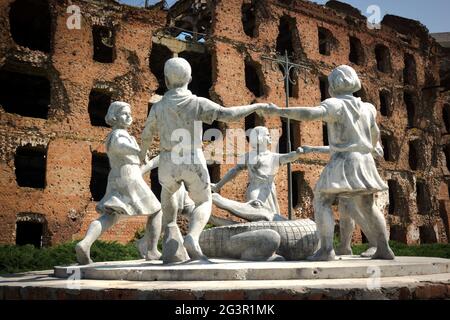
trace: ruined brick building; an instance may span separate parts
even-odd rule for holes
[[[391,239],[411,244],[448,241],[450,206],[450,101],[448,73],[440,64],[450,56],[428,33],[427,29],[418,22],[394,16],[385,16],[380,29],[369,29],[365,17],[356,9],[334,0],[322,6],[307,1],[245,0],[180,0],[169,10],[160,4],[147,9],[121,5],[112,0],[0,0],[0,243],[49,245],[82,237],[90,221],[96,217],[95,204],[102,197],[109,168],[103,143],[109,130],[103,119],[111,100],[123,100],[132,104],[134,119],[132,133],[139,138],[154,95],[164,93],[163,62],[174,55],[188,59],[193,67],[192,91],[227,106],[270,101],[284,107],[284,84],[280,79],[283,71],[268,64],[262,57],[287,52],[293,61],[305,65],[290,88],[290,105],[316,105],[327,96],[327,75],[336,65],[349,64],[360,73],[364,88],[357,94],[377,107],[385,155],[379,162],[379,167],[390,188],[386,213]],[[321,123],[292,123],[290,133],[286,129],[286,123],[277,117],[263,118],[253,115],[238,123],[227,125],[216,123],[211,125],[223,131],[228,128],[248,129],[258,125],[281,129],[280,152],[286,152],[286,135],[290,134],[294,148],[304,144],[322,145],[327,143],[326,127]],[[312,217],[312,190],[327,159],[325,155],[310,155],[293,165],[293,203],[296,217]],[[102,238],[128,241],[144,224],[143,218],[133,218],[115,227]],[[224,188],[223,195],[243,201],[247,178],[243,172],[235,181]],[[287,188],[286,167],[276,179],[282,214],[287,213]],[[232,165],[215,164],[209,166],[212,180],[217,181]],[[155,193],[161,193],[155,169],[148,178]],[[357,229],[354,239],[365,240]],[[215,209],[216,214],[226,214]]]

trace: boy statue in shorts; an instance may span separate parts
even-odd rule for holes
[[[191,66],[184,58],[173,58],[166,61],[164,69],[165,79],[168,90],[160,101],[153,105],[143,131],[140,158],[145,161],[148,149],[154,138],[158,134],[160,138],[160,156],[158,172],[159,181],[162,186],[161,200],[163,215],[163,230],[169,225],[176,224],[177,213],[183,202],[178,191],[183,183],[195,205],[190,221],[188,234],[184,238],[184,247],[192,260],[205,259],[199,244],[199,238],[210,217],[212,208],[212,201],[210,179],[205,158],[202,149],[202,123],[211,124],[215,121],[226,122],[235,122],[257,111],[263,113],[274,106],[262,103],[244,106],[225,108],[205,98],[195,96],[187,89],[191,79]]]

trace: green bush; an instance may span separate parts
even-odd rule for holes
[[[77,242],[71,242],[46,248],[38,249],[31,245],[20,246],[4,245],[0,245],[0,274],[22,272],[34,270],[46,270],[51,269],[55,266],[60,265],[68,265],[76,263],[75,246]],[[139,254],[133,243],[125,245],[120,244],[116,242],[110,242],[96,241],[91,249],[91,256],[94,261],[133,260],[140,259]]]

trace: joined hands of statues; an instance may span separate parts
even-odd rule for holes
[[[148,155],[148,151],[143,151],[142,149],[139,154],[139,158],[141,162],[142,165],[146,165],[149,160]]]
[[[264,116],[276,114],[276,113],[279,109],[280,108],[276,105],[272,103],[267,103],[269,104],[261,104],[261,107],[257,112],[258,115],[263,117]]]
[[[146,155],[143,161],[141,161],[140,169],[142,174],[144,174],[148,172],[149,170],[149,159]]]
[[[305,154],[317,152],[321,152],[320,151],[318,147],[307,146],[304,146],[300,147],[295,151],[299,154]]]
[[[316,150],[312,147],[310,146],[303,146],[301,147],[303,150],[303,152],[301,153],[306,154],[311,153],[315,151]]]
[[[220,188],[218,188],[217,184],[213,183],[210,183],[211,191],[213,193],[218,193],[220,192]]]

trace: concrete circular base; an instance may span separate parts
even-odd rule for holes
[[[398,277],[430,275],[450,273],[450,260],[437,258],[411,257],[398,257],[393,261],[375,260],[353,256],[341,256],[338,260],[330,262],[249,262],[245,261],[212,259],[207,262],[196,261],[176,264],[164,265],[159,261],[146,261],[142,260],[132,261],[94,263],[90,265],[84,266],[54,267],[54,277],[65,278],[77,274],[81,279],[106,280],[153,281],[211,281],[234,280],[283,280],[306,279],[312,280],[317,279],[344,279]]]

